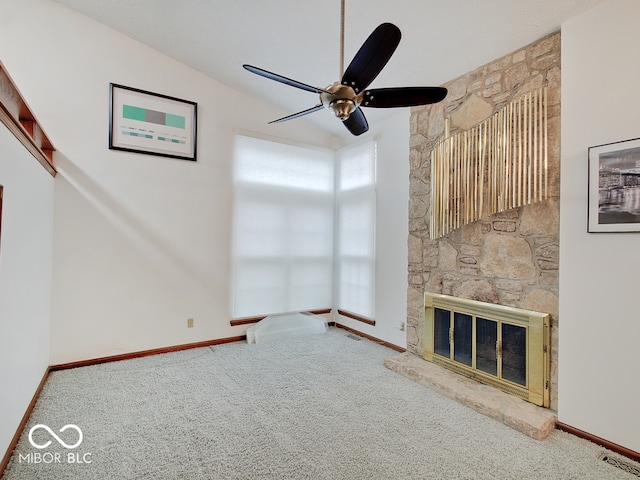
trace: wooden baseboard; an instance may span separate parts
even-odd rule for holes
[[[7,449],[0,463],[0,478],[2,477],[25,427],[35,406],[39,396],[48,378],[51,368],[48,366],[27,408]]]
[[[561,422],[556,422],[556,428],[592,442],[626,457],[637,462],[640,462],[640,453],[627,448],[602,438],[594,435]]]
[[[341,324],[336,323],[335,326],[341,328],[350,332],[354,334],[362,337],[377,343],[393,350],[403,353],[407,350],[406,349],[382,340],[364,333]]]
[[[241,341],[247,340],[245,334],[240,336],[230,337],[193,343],[160,348],[117,355],[97,358],[61,364],[52,365],[49,371],[55,371],[86,366],[95,365],[103,363],[126,360],[148,356],[185,350]]]

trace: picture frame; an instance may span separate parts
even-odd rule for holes
[[[109,149],[195,161],[197,152],[197,103],[173,97],[116,84],[110,82],[109,141]]]
[[[588,183],[588,232],[640,232],[640,138],[627,140],[590,147],[588,151],[589,168]]]

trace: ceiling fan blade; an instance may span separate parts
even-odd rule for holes
[[[366,132],[369,128],[368,123],[364,114],[358,106],[351,114],[343,123],[346,127],[353,135],[357,136],[362,134]]]
[[[268,124],[279,123],[301,117],[322,109],[323,107],[322,103],[315,106],[305,110],[287,116],[270,122]]]
[[[407,107],[437,103],[443,100],[447,94],[447,89],[442,87],[400,87],[396,88],[385,88],[366,90],[362,95],[361,106],[366,107],[382,108],[403,107]]]
[[[342,84],[351,86],[358,93],[364,90],[377,76],[387,63],[393,54],[399,43],[401,38],[401,33],[398,27],[390,23],[383,23],[377,27],[367,39],[356,54],[344,73],[342,80]]]
[[[272,80],[294,87],[307,91],[320,94],[320,93],[325,92],[325,90],[299,82],[295,80],[285,77],[251,65],[244,64],[243,68],[253,73]]]

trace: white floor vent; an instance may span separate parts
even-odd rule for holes
[[[266,317],[246,330],[247,342],[250,344],[263,342],[278,338],[286,338],[303,336],[318,333],[325,333],[328,329],[328,323],[324,318],[310,313],[293,312],[291,313],[272,315]]]

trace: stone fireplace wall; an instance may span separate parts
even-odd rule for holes
[[[423,295],[426,291],[544,312],[551,314],[552,336],[551,367],[551,408],[557,411],[557,357],[559,218],[560,108],[560,33],[556,32],[517,51],[491,62],[444,85],[450,91],[445,100],[439,104],[413,108],[411,113],[410,160],[410,182],[407,338],[407,350],[421,356],[424,321]],[[548,89],[548,174],[549,198],[545,201],[509,210],[467,225],[439,239],[429,239],[431,150],[444,133],[445,118],[450,119],[451,134],[469,129],[520,96],[545,84]]]

